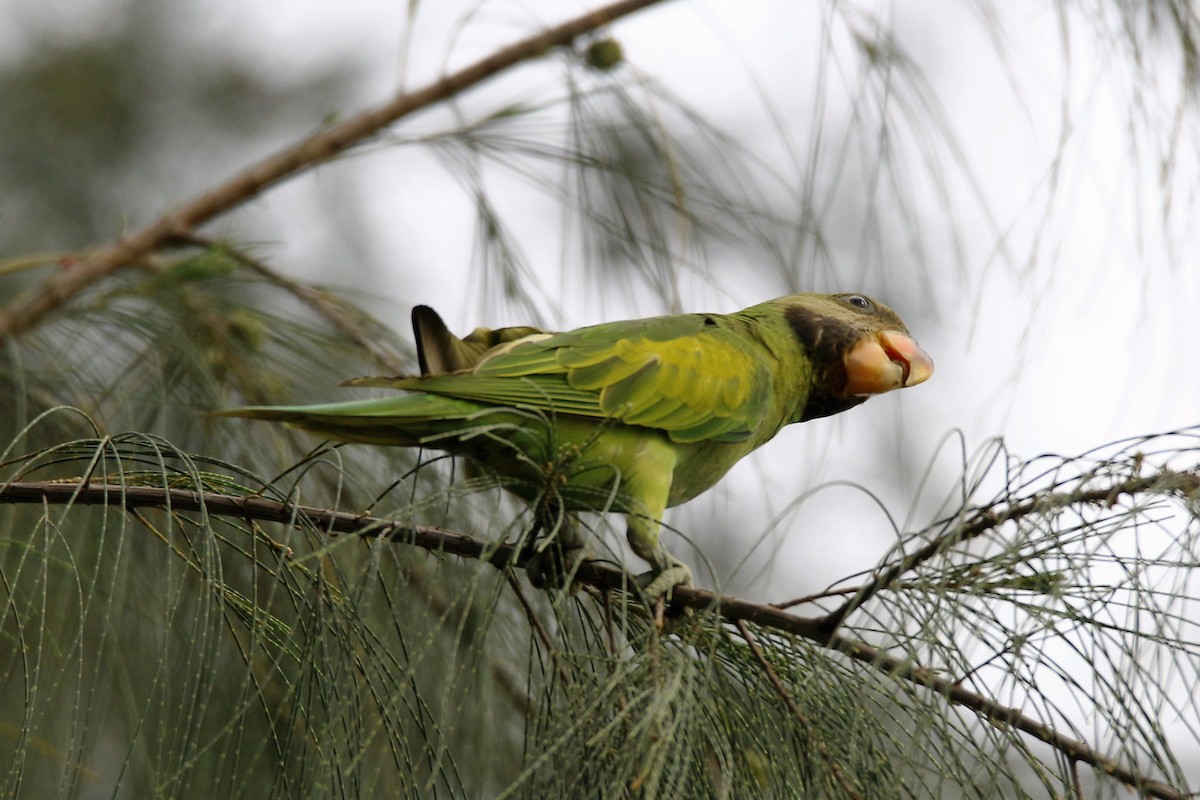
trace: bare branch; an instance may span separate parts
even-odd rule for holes
[[[901,576],[950,548],[979,537],[1009,522],[1051,509],[1071,506],[1104,504],[1112,507],[1121,495],[1139,495],[1151,490],[1161,493],[1188,493],[1200,491],[1200,474],[1164,468],[1148,476],[1132,477],[1120,482],[1082,491],[1037,494],[998,510],[993,506],[977,509],[974,516],[965,522],[955,524],[953,520],[947,521],[946,532],[879,573],[844,604],[819,619],[821,628],[831,634],[855,610],[880,591],[894,584]],[[780,606],[795,605],[798,600]]]
[[[525,559],[516,546],[483,542],[461,533],[430,526],[401,525],[381,518],[285,503],[260,497],[243,497],[162,487],[49,481],[45,482],[15,482],[0,486],[0,503],[108,505],[126,508],[157,507],[292,524],[308,523],[332,535],[344,533],[407,543],[432,551],[486,561],[498,568],[523,567]],[[830,633],[823,618],[798,617],[779,608],[684,586],[674,588],[670,602],[673,607],[709,610],[735,625],[743,621],[801,636],[844,654],[892,678],[930,689],[955,704],[972,710],[998,727],[1021,731],[1055,748],[1071,761],[1086,763],[1149,797],[1182,800],[1190,795],[1162,782],[1152,780],[1013,707],[1003,705],[906,658],[891,655],[852,637]],[[1067,495],[1073,502],[1094,503],[1114,499],[1117,493],[1133,493],[1168,487],[1192,492],[1200,486],[1200,478],[1193,474],[1164,471],[1149,477],[1130,479],[1114,486]],[[579,566],[574,580],[601,589],[630,589],[628,575],[622,570],[588,560]],[[984,514],[969,530],[979,533],[1034,510],[1024,501],[1001,513]]]
[[[367,140],[400,119],[465,91],[516,65],[538,57],[555,47],[568,45],[577,37],[663,0],[620,0],[509,46],[421,88],[401,94],[379,106],[368,109],[280,151],[167,213],[140,231],[91,252],[70,267],[56,272],[34,289],[17,297],[0,311],[0,343],[33,327],[46,315],[109,274],[180,238],[185,238],[199,226],[257,196],[268,189]]]
[[[896,679],[923,686],[945,697],[949,702],[971,709],[999,727],[1019,730],[1053,747],[1073,762],[1085,763],[1142,792],[1144,796],[1172,800],[1188,800],[1192,795],[1167,784],[1153,780],[1102,755],[1090,746],[1060,733],[1051,726],[971,690],[907,659],[887,654],[858,640],[837,634],[826,640],[825,644]]]

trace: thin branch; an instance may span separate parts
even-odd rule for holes
[[[15,482],[0,486],[0,503],[108,505],[126,508],[161,507],[298,525],[308,523],[332,535],[344,533],[412,544],[428,550],[485,561],[501,569],[524,566],[525,559],[513,545],[482,542],[464,534],[430,526],[403,525],[374,517],[279,502],[260,497],[242,497],[161,487],[51,481],[47,482]],[[1054,747],[1070,760],[1085,763],[1142,792],[1145,796],[1170,800],[1186,800],[1188,793],[1149,778],[1096,751],[1087,744],[1061,734],[1051,726],[971,690],[907,659],[890,655],[859,640],[840,634],[831,634],[821,618],[803,618],[777,608],[682,585],[672,590],[671,606],[712,611],[733,625],[743,620],[809,639],[880,671],[891,678],[927,688],[955,704],[972,710],[998,727],[1018,730]],[[602,589],[626,589],[630,580],[624,571],[592,560],[579,565],[574,580]],[[1110,488],[1070,494],[1074,502],[1094,502],[1115,497],[1114,491],[1135,492],[1162,487],[1163,472],[1149,478],[1132,479]],[[1173,473],[1178,489],[1200,487],[1200,477],[1189,473]],[[987,519],[1011,519],[1033,510],[1020,503]]]
[[[943,534],[881,572],[844,604],[817,620],[824,631],[831,633],[854,611],[883,589],[893,586],[899,577],[933,558],[949,548],[974,539],[999,527],[1003,524],[1052,509],[1081,505],[1114,505],[1120,495],[1138,495],[1153,489],[1161,493],[1174,492],[1192,493],[1200,490],[1200,474],[1164,468],[1149,476],[1133,477],[1118,483],[1082,491],[1038,494],[998,510],[993,506],[979,509],[973,518],[959,526],[951,524]]]
[[[89,253],[69,268],[55,272],[39,286],[19,296],[0,310],[0,343],[35,326],[44,317],[93,284],[118,269],[182,237],[186,238],[198,227],[256,197],[272,187],[308,169],[328,161],[352,147],[380,133],[386,127],[407,116],[455,96],[519,64],[541,56],[556,47],[569,45],[575,38],[663,0],[620,0],[510,45],[466,67],[373,108],[369,108],[268,157],[167,213],[140,231]]]
[[[1135,770],[1121,766],[1117,761],[1104,756],[1085,743],[1060,733],[1051,726],[971,690],[905,658],[890,655],[860,641],[839,634],[828,638],[824,644],[876,669],[892,678],[924,686],[955,704],[968,708],[985,717],[997,727],[1019,730],[1051,746],[1072,761],[1085,763],[1142,792],[1144,796],[1172,800],[1188,800],[1194,796],[1162,782],[1149,779]]]
[[[16,273],[55,264],[62,266],[67,259],[78,257],[75,253],[63,251],[57,252],[27,253],[0,259],[0,276]]]

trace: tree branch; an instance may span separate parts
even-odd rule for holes
[[[407,543],[435,552],[485,561],[501,569],[524,566],[525,559],[514,545],[482,542],[464,534],[430,526],[402,525],[380,518],[281,502],[259,497],[244,497],[151,486],[66,482],[14,482],[0,486],[0,503],[104,505],[126,508],[157,507],[297,525],[304,521],[332,535],[351,534]],[[971,690],[905,658],[891,655],[852,637],[830,633],[822,618],[799,617],[772,605],[760,604],[682,585],[672,590],[671,606],[712,611],[734,625],[745,620],[772,629],[801,636],[874,668],[891,678],[927,688],[959,706],[970,709],[999,727],[1018,730],[1055,748],[1071,761],[1086,763],[1149,797],[1182,800],[1190,797],[1186,792],[1149,778],[1106,757],[1087,744],[1061,734],[1051,726]],[[629,589],[629,578],[625,571],[593,561],[584,561],[575,574],[575,580],[600,589]],[[1134,478],[1110,488],[1070,494],[1075,502],[1097,502],[1121,492],[1146,491],[1165,479],[1163,472],[1147,478]],[[996,520],[985,529],[1033,510],[1023,501],[1001,514],[977,518]],[[1200,486],[1200,478],[1189,473],[1172,473],[1177,487],[1193,491]]]
[[[1120,495],[1136,495],[1155,489],[1162,493],[1171,492],[1190,493],[1200,491],[1200,474],[1164,468],[1150,475],[1142,477],[1135,476],[1123,481],[1089,490],[1040,494],[1011,503],[997,511],[994,506],[977,509],[975,515],[967,521],[957,524],[952,520],[945,521],[946,531],[922,547],[880,572],[841,606],[818,619],[821,628],[831,634],[855,610],[884,588],[894,585],[901,576],[935,557],[946,549],[976,538],[1010,521],[1016,521],[1038,512],[1076,505],[1114,505]]]
[[[167,213],[140,231],[91,252],[69,268],[58,271],[34,289],[19,296],[0,311],[0,343],[33,327],[45,316],[99,280],[123,266],[141,258],[289,178],[329,160],[408,115],[459,94],[520,63],[536,58],[557,46],[565,46],[582,35],[663,0],[620,0],[540,33],[528,37],[421,88],[406,92],[379,106],[368,109],[280,151]]]

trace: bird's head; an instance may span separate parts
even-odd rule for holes
[[[916,343],[896,313],[881,303],[859,293],[844,293],[829,295],[797,295],[785,299],[784,315],[790,329],[813,363],[815,384],[799,421],[831,415],[857,405],[874,395],[924,382],[933,372],[933,361]]]

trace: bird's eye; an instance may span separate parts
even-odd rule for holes
[[[849,304],[863,310],[871,308],[871,301],[860,295],[849,295],[846,299]]]

